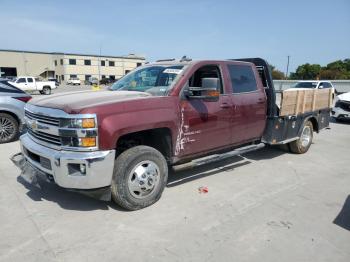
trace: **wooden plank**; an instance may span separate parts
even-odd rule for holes
[[[282,92],[281,101],[280,116],[293,115],[297,115],[302,113],[314,111],[322,109],[330,108],[332,107],[333,99],[332,94],[333,94],[331,89],[312,89],[308,90],[287,90]]]

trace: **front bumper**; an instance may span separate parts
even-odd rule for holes
[[[115,150],[84,152],[62,151],[52,149],[36,143],[30,138],[28,134],[25,134],[20,137],[21,153],[17,154],[12,157],[12,161],[22,170],[22,176],[28,175],[31,176],[46,177],[46,180],[56,183],[58,186],[69,189],[95,189],[110,186],[112,179],[115,155]],[[80,166],[84,166],[85,172],[81,172]]]
[[[342,108],[338,107],[334,107],[331,112],[333,117],[338,118],[350,118],[350,111],[343,110]]]

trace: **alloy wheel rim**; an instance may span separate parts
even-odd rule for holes
[[[139,163],[135,166],[129,174],[128,179],[128,188],[131,195],[136,198],[141,199],[145,198],[151,194],[152,194],[159,184],[160,180],[160,173],[158,165],[155,162],[148,160]]]
[[[14,123],[7,118],[5,117],[1,117],[0,120],[0,140],[2,141],[6,141],[11,139],[14,133],[15,129]]]
[[[311,140],[311,130],[309,126],[305,126],[302,133],[301,138],[301,143],[303,147],[307,147],[309,144]]]

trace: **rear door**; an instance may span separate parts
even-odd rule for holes
[[[231,112],[232,116],[232,144],[238,144],[260,138],[262,135],[265,128],[266,120],[267,101],[265,92],[257,71],[253,65],[249,63],[235,62],[228,63],[226,68],[230,81],[231,100],[232,106]]]
[[[36,90],[36,84],[34,78],[28,77],[27,80],[27,90]]]

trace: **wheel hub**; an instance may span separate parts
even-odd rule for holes
[[[3,141],[10,139],[14,132],[14,124],[7,118],[3,117],[1,118],[0,119],[0,140],[4,140]]]
[[[302,133],[301,138],[301,143],[303,147],[307,147],[310,142],[311,138],[311,130],[309,126],[305,126]]]
[[[129,174],[128,183],[129,192],[136,198],[144,198],[152,193],[159,183],[159,173],[160,175],[159,167],[153,161],[147,160],[148,161],[143,161],[137,164],[132,170]]]

